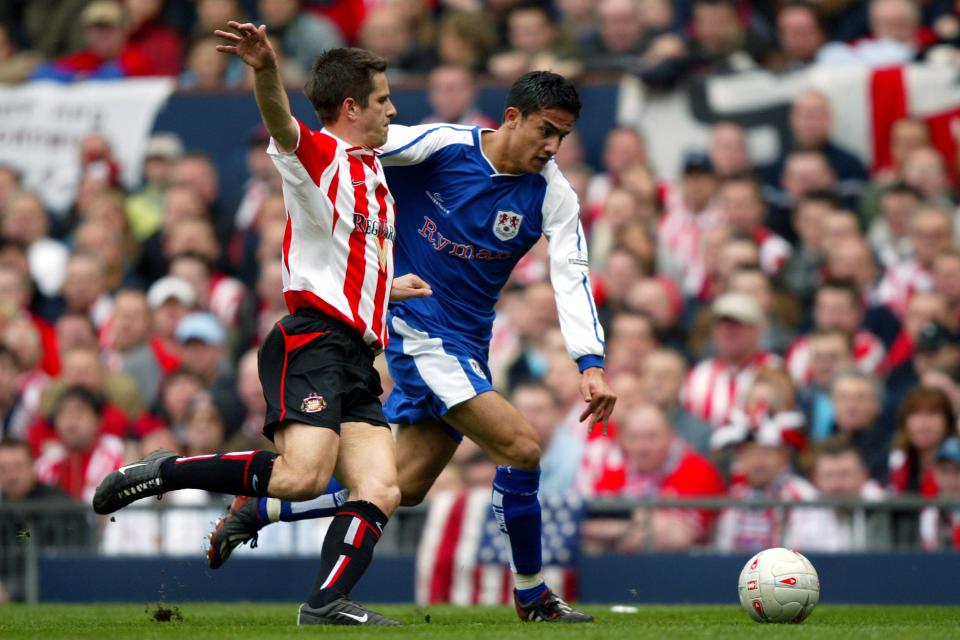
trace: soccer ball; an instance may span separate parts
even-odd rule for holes
[[[740,603],[750,617],[759,622],[798,623],[807,618],[818,603],[820,591],[820,583],[817,572],[808,559],[798,552],[782,548],[770,548],[756,554],[746,564],[740,574],[738,586]]]

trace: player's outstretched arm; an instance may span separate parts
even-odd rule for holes
[[[402,301],[410,298],[427,297],[432,296],[432,290],[429,284],[414,274],[407,274],[394,278],[391,289],[390,298],[391,301]]]
[[[267,130],[282,150],[291,150],[296,147],[299,137],[299,128],[291,113],[288,97],[282,83],[278,67],[277,56],[266,35],[266,26],[262,25],[258,27],[251,23],[239,23],[235,21],[229,21],[227,26],[237,33],[217,29],[213,34],[229,43],[216,46],[217,51],[230,55],[235,55],[254,70],[254,90],[257,103]]]

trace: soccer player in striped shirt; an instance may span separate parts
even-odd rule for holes
[[[184,457],[162,449],[107,476],[92,501],[96,513],[108,514],[141,498],[183,488],[197,488],[221,493],[305,500],[321,495],[335,470],[349,492],[348,500],[338,506],[322,547],[320,571],[315,586],[298,613],[298,624],[394,625],[399,623],[351,602],[348,594],[370,563],[374,547],[400,500],[393,438],[378,398],[382,391],[373,360],[387,342],[386,311],[388,298],[431,295],[425,282],[410,274],[393,281],[394,204],[374,149],[385,144],[390,121],[397,111],[391,103],[383,59],[361,49],[334,49],[318,57],[305,89],[325,129],[316,133],[292,117],[265,27],[229,22],[230,31],[215,32],[227,42],[216,49],[237,57],[254,69],[256,102],[272,139],[268,151],[281,175],[288,218],[282,253],[284,295],[290,314],[280,320],[266,338],[259,353],[259,370],[268,406],[264,430],[280,452],[254,451]]]
[[[580,419],[607,420],[616,397],[603,378],[604,344],[589,283],[589,268],[576,194],[552,159],[580,113],[580,100],[574,84],[551,72],[532,72],[515,82],[509,91],[502,125],[496,131],[453,125],[392,126],[382,157],[399,204],[397,268],[419,273],[429,281],[434,295],[428,300],[408,300],[391,306],[388,323],[391,340],[385,352],[395,386],[384,408],[388,418],[399,425],[398,458],[402,505],[418,505],[450,460],[464,434],[476,442],[498,466],[493,485],[493,508],[511,554],[517,612],[522,620],[585,622],[592,618],[573,609],[548,588],[542,575],[541,512],[537,497],[540,477],[540,440],[534,428],[493,388],[487,358],[497,298],[517,262],[543,236],[547,236],[551,277],[567,351],[581,369],[581,394],[588,405]],[[219,566],[234,547],[271,521],[324,516],[324,504],[300,505],[263,500],[259,511],[236,504],[211,537],[211,566]]]

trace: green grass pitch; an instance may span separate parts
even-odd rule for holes
[[[71,638],[148,640],[153,638],[262,640],[320,636],[357,639],[376,638],[400,638],[469,640],[476,638],[503,640],[548,638],[552,640],[567,638],[606,640],[745,638],[848,638],[857,640],[907,638],[960,638],[960,607],[822,606],[802,625],[763,625],[752,622],[737,606],[639,606],[636,614],[613,613],[608,606],[584,606],[598,621],[589,625],[550,625],[519,622],[511,608],[474,608],[395,606],[370,607],[403,621],[403,628],[295,627],[296,604],[208,603],[165,604],[182,618],[160,623],[152,618],[157,604],[41,605],[34,607],[19,605],[0,607],[0,637],[5,640]]]

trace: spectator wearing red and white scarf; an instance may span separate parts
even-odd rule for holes
[[[684,403],[689,411],[717,427],[726,424],[734,408],[743,406],[748,392],[759,370],[765,367],[779,368],[782,363],[778,356],[759,350],[759,340],[763,322],[762,312],[753,298],[740,293],[727,293],[715,300],[712,308],[714,319],[712,334],[716,356],[702,361],[694,367],[688,375],[683,394]]]
[[[790,465],[793,443],[801,444],[802,436],[799,432],[803,424],[803,416],[793,410],[772,415],[761,412],[750,416],[738,411],[730,423],[715,433],[711,444],[717,449],[734,447],[733,478],[728,496],[741,501],[760,498],[790,501],[807,501],[817,498],[817,491],[809,482],[793,472]],[[716,533],[716,548],[723,551],[748,552],[770,547],[784,546],[803,549],[816,540],[824,515],[820,510],[797,508],[729,508],[722,511],[718,519]]]
[[[927,205],[920,208],[913,217],[910,227],[910,237],[914,251],[912,257],[887,270],[877,292],[879,302],[886,305],[901,318],[906,312],[907,305],[914,293],[933,290],[932,268],[936,256],[951,245],[954,239],[954,226],[951,216],[944,210],[936,206]]]

